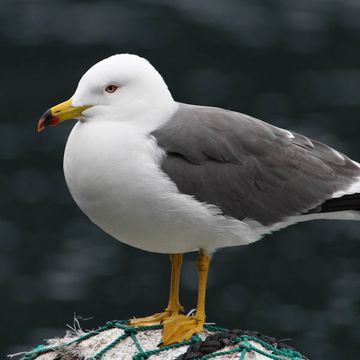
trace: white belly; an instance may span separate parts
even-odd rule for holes
[[[67,184],[74,199],[78,205],[91,220],[105,231],[120,241],[144,250],[163,253],[180,253],[192,251],[203,248],[213,252],[215,248],[249,243],[258,239],[247,224],[233,219],[228,219],[220,215],[217,208],[205,205],[186,195],[180,194],[176,187],[160,169],[158,163],[161,153],[154,140],[149,139],[146,135],[122,124],[100,122],[102,123],[77,123],[67,141],[64,158],[64,171]]]

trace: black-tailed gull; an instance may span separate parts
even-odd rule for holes
[[[147,60],[135,55],[121,54],[102,60],[85,73],[71,99],[48,110],[38,122],[39,131],[50,125],[55,125],[67,119],[78,119],[67,141],[64,158],[64,171],[67,184],[76,203],[93,222],[118,240],[135,247],[152,252],[171,254],[172,272],[169,304],[164,312],[130,322],[135,325],[164,323],[163,343],[168,344],[190,338],[192,334],[201,330],[205,319],[205,294],[210,255],[218,248],[248,244],[260,239],[263,235],[295,223],[315,219],[360,219],[360,165],[346,156],[323,144],[296,133],[279,128],[243,114],[218,108],[183,104],[174,101],[162,77]],[[182,254],[199,250],[199,286],[197,312],[192,317],[179,314],[182,309],[179,300],[179,283]]]

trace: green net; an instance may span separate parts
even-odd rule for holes
[[[132,356],[132,360],[144,360],[166,351],[201,342],[203,340],[196,334],[189,340],[167,346],[159,347],[149,350],[142,347],[137,335],[142,332],[152,330],[161,330],[163,325],[133,327],[128,325],[128,320],[122,320],[120,321],[111,321],[96,330],[86,333],[60,345],[40,345],[29,352],[25,353],[20,360],[31,360],[35,359],[41,355],[52,352],[61,353],[67,347],[75,345],[100,334],[108,330],[117,328],[123,330],[121,334],[91,356],[86,358],[88,360],[98,360],[103,358],[108,352],[121,344],[126,339],[131,339],[135,345],[137,350],[136,354]],[[279,360],[304,360],[306,358],[296,351],[290,348],[278,348],[275,344],[270,344],[256,336],[244,335],[233,337],[226,350],[225,349],[211,353],[198,357],[188,357],[190,359],[203,360],[213,358],[220,358],[227,355],[234,354],[238,355],[237,359],[244,360],[247,353],[257,353],[268,359]],[[230,330],[210,325],[205,325],[204,330],[210,333],[224,333]],[[261,345],[262,349],[256,346],[253,346],[257,344]],[[188,359],[185,357],[178,357],[182,359]],[[61,359],[61,357],[56,357],[56,359]]]

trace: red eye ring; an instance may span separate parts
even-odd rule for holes
[[[108,85],[105,89],[106,92],[110,93],[114,93],[118,88],[118,86],[111,84],[112,85]]]

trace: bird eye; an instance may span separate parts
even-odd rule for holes
[[[105,90],[106,92],[110,93],[114,93],[118,88],[118,86],[114,85],[108,85]]]

